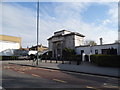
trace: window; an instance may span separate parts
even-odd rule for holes
[[[110,48],[112,49],[108,48],[110,49],[102,49],[102,54],[115,55],[117,55],[117,49]]]
[[[96,54],[98,54],[98,50],[96,48],[95,53]]]
[[[81,54],[84,53],[84,50],[81,50]]]

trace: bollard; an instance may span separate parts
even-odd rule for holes
[[[79,63],[79,59],[77,59],[77,65],[81,64]]]
[[[45,60],[45,64],[47,61],[48,60]]]
[[[71,64],[71,57],[69,60],[69,64]]]
[[[71,60],[69,60],[69,64],[71,64]]]
[[[52,63],[52,60],[50,60],[50,63]]]
[[[64,60],[62,60],[62,64],[64,64]]]

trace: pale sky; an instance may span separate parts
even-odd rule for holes
[[[99,38],[103,37],[103,43],[105,44],[114,43],[118,38],[118,3],[116,2],[40,2],[40,22],[39,27],[40,25],[39,34],[39,43],[44,45],[48,47],[48,43],[47,39],[52,36],[55,31],[63,30],[64,29],[79,33],[85,35],[85,40],[93,40],[99,44]],[[22,37],[22,46],[25,47],[29,46],[36,45],[36,2],[4,2],[2,5],[2,34],[14,36]]]

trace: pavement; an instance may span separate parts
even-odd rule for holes
[[[42,68],[53,69],[57,70],[66,71],[80,73],[90,74],[104,76],[114,77],[119,78],[120,76],[120,68],[110,67],[104,67],[95,65],[89,62],[83,62],[79,65],[66,63],[62,64],[62,62],[56,62],[58,63],[54,62],[50,63],[51,62],[44,62],[46,61],[39,62],[39,63],[37,66],[35,61],[33,64],[33,61],[26,61],[28,60],[22,61],[24,60],[19,61],[15,60],[17,61],[4,61],[4,62],[13,64],[17,64],[21,65],[25,66],[23,65],[27,66],[38,67]]]

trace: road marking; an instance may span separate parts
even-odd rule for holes
[[[110,85],[109,83],[105,83],[104,82],[103,87],[115,88],[120,88],[117,84],[117,86],[115,85]]]
[[[86,88],[98,90],[102,90],[101,89],[95,88],[96,87],[86,86]]]
[[[67,83],[67,82],[62,80],[56,79],[52,79],[55,81],[62,82],[63,83]]]
[[[103,87],[110,88],[120,88],[120,87],[111,85],[109,86],[105,86]]]
[[[32,75],[32,76],[41,77],[39,75],[33,74]]]
[[[88,88],[93,88],[95,87],[87,86],[85,87]]]

